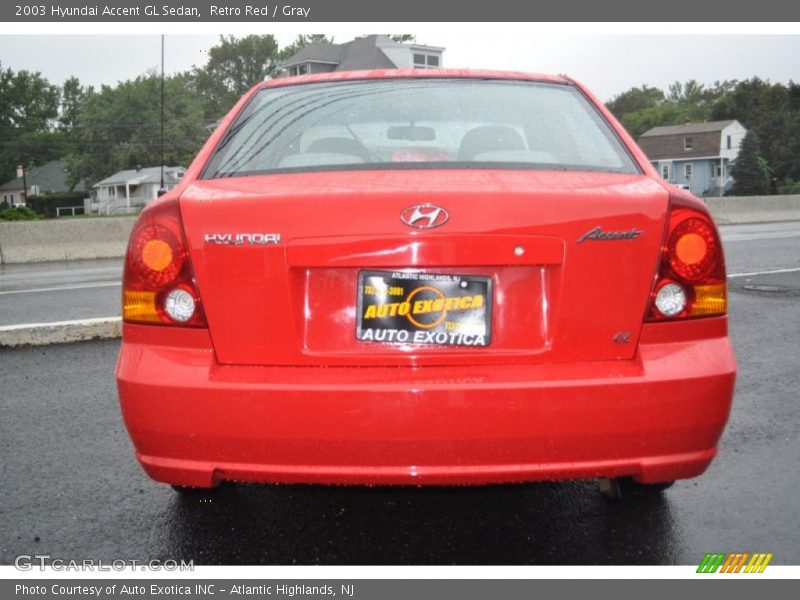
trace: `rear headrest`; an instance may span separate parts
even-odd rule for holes
[[[499,151],[518,151],[526,149],[522,136],[515,130],[510,127],[502,126],[480,126],[469,131],[464,135],[459,148],[458,161],[472,161],[476,155],[486,152]]]
[[[314,141],[307,147],[306,152],[313,153],[327,153],[344,154],[356,156],[367,162],[369,158],[368,153],[361,143],[351,138],[339,137],[331,137],[329,138],[322,138]]]

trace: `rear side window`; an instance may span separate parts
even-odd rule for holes
[[[573,86],[549,83],[469,79],[395,79],[294,85],[263,89],[255,95],[222,138],[206,166],[203,178],[212,178],[286,172],[407,168],[490,168],[543,169],[637,173],[638,168],[606,122],[584,96]]]

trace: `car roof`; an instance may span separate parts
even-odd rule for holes
[[[552,83],[567,84],[572,83],[568,78],[561,76],[528,73],[517,71],[487,70],[455,69],[427,69],[406,68],[402,69],[394,69],[339,71],[307,75],[284,77],[269,80],[264,82],[260,87],[278,87],[310,83],[361,80],[415,78],[465,78],[536,81]]]

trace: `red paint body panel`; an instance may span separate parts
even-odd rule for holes
[[[523,347],[549,361],[632,357],[636,344],[614,344],[615,333],[628,330],[636,340],[646,308],[658,258],[668,197],[663,187],[643,175],[534,171],[428,170],[424,171],[371,171],[275,175],[194,182],[181,195],[181,207],[190,251],[218,359],[225,364],[302,365],[354,365],[358,348],[370,364],[399,365],[469,364],[507,361]],[[486,349],[420,349],[415,352],[377,348],[354,341],[356,273],[363,268],[404,269],[492,276],[495,289],[505,292],[504,302],[497,302],[493,320],[496,342]],[[406,227],[397,216],[406,206],[425,202],[446,206],[452,215],[446,227],[423,232]],[[204,244],[204,233],[211,231],[279,231],[285,244],[267,247],[219,246]],[[645,234],[640,239],[610,243],[574,243],[596,225],[612,230],[641,229]],[[307,337],[309,330],[340,345],[341,353],[318,351]],[[544,333],[539,342],[519,338],[531,329],[508,313],[539,319],[533,326]],[[527,267],[532,288],[517,286],[519,267]],[[535,316],[522,310],[524,301],[535,311],[545,302],[548,309]],[[525,249],[523,256],[514,256],[516,245]],[[242,315],[247,315],[248,328],[240,327]]]
[[[674,322],[644,323],[660,261],[671,193],[618,122],[583,88],[638,164],[642,174],[488,169],[371,170],[277,174],[204,180],[198,177],[221,136],[255,92],[264,87],[377,78],[463,77],[527,80],[577,86],[565,78],[491,71],[399,70],[324,74],[275,80],[255,86],[219,125],[177,188],[157,202],[179,202],[188,256],[208,329],[126,324],[116,373],[122,410],[140,462],[154,479],[178,485],[209,486],[224,480],[377,484],[460,484],[629,475],[648,483],[700,475],[713,458],[731,406],[736,367],[724,316]],[[400,346],[358,341],[355,336],[358,272],[364,270],[404,270],[489,277],[492,283],[491,344],[485,347]],[[399,215],[410,206],[429,203],[445,207],[451,218],[441,229],[417,230],[404,225]],[[260,246],[207,244],[204,235],[214,232],[280,233],[280,243]],[[578,243],[579,238],[598,225],[607,231],[640,230],[637,239]],[[707,214],[701,201],[682,195],[682,203]]]
[[[509,482],[542,479],[632,475],[647,483],[699,475],[712,459],[729,412],[735,368],[723,318],[696,322],[688,340],[661,331],[677,326],[672,323],[646,325],[646,337],[670,336],[674,341],[640,345],[635,359],[544,365],[406,368],[356,367],[262,367],[219,365],[214,359],[211,341],[203,331],[171,331],[165,336],[146,326],[125,325],[126,340],[118,364],[119,391],[126,423],[143,466],[154,479],[183,485],[208,486],[223,480],[293,482],[427,484]]]
[[[573,83],[568,78],[545,74],[538,74],[516,71],[486,70],[454,69],[422,69],[409,68],[405,69],[386,69],[343,71],[315,74],[286,78],[278,78],[256,85],[253,89],[259,89],[263,87],[283,87],[289,85],[300,85],[305,83],[347,81],[370,79],[409,79],[454,78],[497,79],[508,80],[533,81],[566,84]]]

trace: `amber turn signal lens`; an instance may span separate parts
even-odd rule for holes
[[[694,301],[690,311],[690,316],[700,316],[721,315],[727,313],[727,292],[725,283],[718,283],[714,284],[702,284],[693,286],[694,294]]]
[[[142,260],[145,265],[152,270],[160,272],[167,268],[171,263],[173,259],[173,252],[171,247],[166,241],[159,239],[152,239],[147,241],[142,250]]]
[[[679,260],[688,265],[695,265],[701,263],[705,258],[708,252],[708,246],[704,238],[696,233],[688,233],[681,236],[677,241],[675,245],[675,252]]]
[[[124,290],[123,295],[123,318],[125,321],[148,322],[161,322],[156,306],[156,292],[150,291]]]

